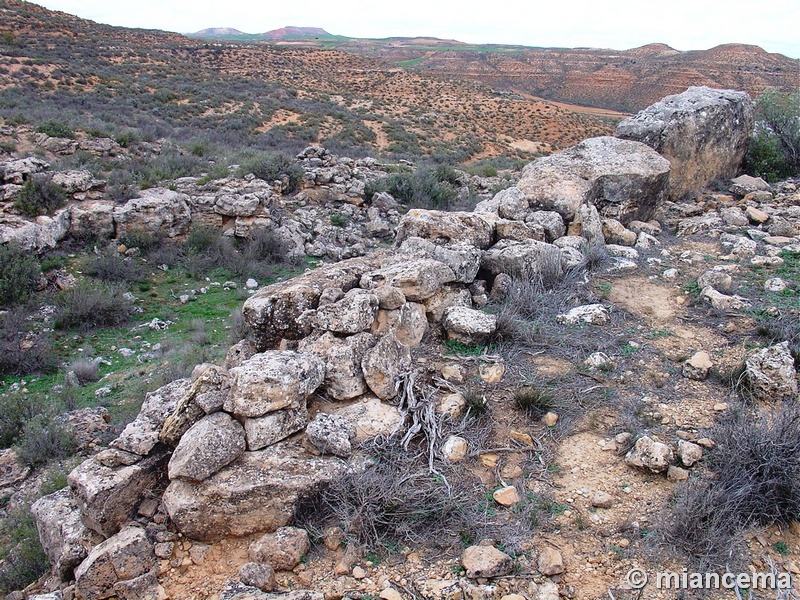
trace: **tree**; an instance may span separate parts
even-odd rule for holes
[[[756,106],[756,127],[745,162],[746,170],[773,181],[778,179],[800,173],[800,89],[788,95],[772,88],[763,93],[758,99]]]

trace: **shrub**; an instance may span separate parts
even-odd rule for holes
[[[387,192],[400,202],[414,207],[443,210],[450,209],[457,196],[457,190],[454,186],[457,178],[453,177],[455,171],[450,167],[440,166],[435,168],[427,167],[421,167],[412,173],[397,173],[371,183],[366,187],[365,196],[370,197],[377,192]]]
[[[46,331],[32,332],[28,312],[22,308],[17,308],[0,315],[0,375],[24,376],[35,373],[49,372],[55,368],[55,361],[49,335]]]
[[[76,447],[73,433],[60,422],[40,413],[24,424],[22,432],[17,442],[17,449],[21,461],[28,466],[35,467],[46,464],[49,460],[63,458],[72,454]]]
[[[79,359],[70,363],[67,368],[67,372],[74,372],[80,384],[85,385],[86,383],[98,381],[100,377],[99,372],[99,362],[91,359]]]
[[[656,532],[668,546],[691,557],[703,567],[725,564],[732,549],[745,531],[752,526],[789,522],[800,517],[800,480],[795,476],[800,468],[800,407],[793,404],[782,406],[773,413],[759,412],[754,418],[745,411],[734,412],[713,429],[710,436],[718,443],[708,456],[708,464],[715,474],[712,479],[693,478],[677,490]]]
[[[2,562],[0,569],[0,592],[9,593],[14,590],[22,589],[42,576],[48,568],[48,560],[39,541],[39,537],[34,519],[29,509],[21,507],[10,512],[7,519],[3,519],[1,531],[5,542],[0,550],[0,558]]]
[[[295,160],[282,153],[269,153],[267,154],[257,154],[243,160],[238,173],[240,177],[251,173],[260,179],[270,182],[278,180],[284,181],[286,192],[291,193],[297,189],[304,174],[302,166]]]
[[[514,400],[517,407],[531,417],[539,417],[551,410],[554,405],[554,399],[552,395],[549,391],[538,387],[530,386],[526,386],[519,389],[514,392]]]
[[[764,92],[758,99],[756,106],[756,129],[745,159],[745,170],[773,181],[800,172],[800,89],[788,95],[773,89]]]
[[[121,282],[128,281],[137,282],[146,279],[142,270],[131,258],[125,257],[114,249],[110,248],[101,253],[90,258],[87,262],[85,268],[85,272],[91,276],[107,282]]]
[[[24,251],[18,243],[10,242],[6,244],[0,244],[0,306],[12,306],[26,301],[34,290],[40,275],[40,267],[35,257],[28,252]]]
[[[118,239],[129,248],[138,248],[142,254],[147,254],[157,249],[163,244],[164,240],[163,234],[157,234],[145,231],[134,229],[124,231],[124,233]]]
[[[33,394],[15,392],[0,396],[0,447],[7,448],[14,444],[22,431],[25,424],[37,415],[43,412],[43,402],[42,398]]]
[[[233,345],[244,339],[248,339],[251,333],[250,327],[244,317],[241,308],[236,308],[231,313],[228,319],[229,335],[229,341],[230,345]]]
[[[23,185],[13,206],[26,216],[33,217],[52,213],[66,203],[67,194],[60,186],[52,182],[51,178],[45,175],[36,174]]]
[[[343,227],[347,226],[350,222],[350,218],[348,214],[340,212],[335,212],[331,214],[330,219],[331,224],[337,227]]]
[[[51,137],[74,139],[74,132],[66,123],[50,120],[52,121],[47,121],[37,126],[36,131],[38,133],[43,133]]]
[[[62,293],[56,300],[55,326],[60,329],[67,329],[76,328],[86,331],[98,328],[117,326],[127,322],[133,311],[132,301],[125,297],[125,289],[115,285],[103,284],[96,284],[84,282]]]

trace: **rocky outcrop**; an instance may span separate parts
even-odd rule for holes
[[[654,150],[638,142],[609,137],[590,138],[558,154],[538,159],[525,167],[517,186],[524,194],[530,210],[554,210],[566,219],[572,219],[581,204],[593,204],[603,217],[614,218],[625,224],[633,220],[648,220],[667,197],[669,183],[670,163]]]
[[[188,196],[163,188],[151,188],[141,192],[139,197],[130,200],[123,205],[115,208],[113,212],[113,217],[117,227],[117,233],[121,234],[128,231],[161,232],[172,238],[184,235],[188,232],[191,221],[191,213]]]
[[[718,90],[705,87],[692,87],[683,93],[666,97],[618,125],[615,135],[628,140],[635,140],[646,144],[664,156],[671,163],[670,184],[670,198],[679,200],[698,191],[715,180],[734,176],[746,152],[754,122],[754,106],[747,93],[730,90]]]
[[[256,452],[245,452],[240,458],[202,482],[179,480],[171,481],[164,494],[163,501],[171,519],[184,535],[200,541],[214,541],[229,536],[242,536],[261,531],[273,531],[290,523],[297,498],[309,493],[320,485],[342,475],[347,469],[346,463],[335,457],[311,457],[296,443],[285,441]]]

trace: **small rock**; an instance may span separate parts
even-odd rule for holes
[[[667,471],[669,465],[674,462],[674,456],[671,448],[665,444],[654,440],[648,436],[644,436],[638,439],[633,449],[630,450],[626,456],[626,463],[631,466],[641,468],[645,468],[655,473],[661,473]]]
[[[259,286],[258,282],[254,279],[249,277],[245,283],[245,287],[248,289],[255,289],[259,287]]]
[[[698,445],[689,441],[679,440],[677,454],[684,466],[690,467],[700,460],[702,457],[702,448]]]
[[[566,570],[563,562],[563,558],[559,550],[549,546],[547,546],[540,552],[537,563],[537,567],[540,573],[547,576],[551,576],[561,574]]]
[[[606,509],[611,508],[614,504],[614,498],[609,493],[602,491],[597,491],[592,497],[591,502],[593,507]]]
[[[270,565],[248,562],[241,566],[238,572],[239,578],[243,584],[257,588],[265,592],[272,592],[276,587],[276,583],[274,570]]]
[[[699,351],[684,363],[682,372],[683,376],[689,379],[700,381],[706,379],[713,364],[709,353],[704,351]]]
[[[771,278],[765,281],[764,286],[764,290],[768,292],[777,293],[781,292],[787,288],[787,284],[782,278],[774,277],[776,278]]]
[[[558,315],[556,319],[559,323],[569,325],[575,325],[579,323],[584,323],[594,325],[603,325],[609,322],[610,318],[609,310],[600,304],[591,304],[576,307],[563,314]]]
[[[457,436],[449,436],[442,446],[442,452],[446,460],[452,463],[461,462],[466,456],[468,452],[468,443],[463,437]]]
[[[547,412],[542,418],[542,422],[545,426],[550,427],[555,426],[559,419],[558,413],[551,412]]]
[[[508,507],[516,505],[520,500],[519,494],[514,486],[506,486],[497,490],[493,494],[493,499],[500,505]]]
[[[747,218],[752,222],[758,224],[764,223],[770,218],[769,214],[765,213],[765,212],[753,207],[748,207],[745,211]]]
[[[716,444],[712,439],[708,438],[699,438],[696,443],[700,446],[707,449],[713,449],[716,445]]]
[[[470,578],[486,577],[485,578],[504,576],[511,573],[515,564],[511,557],[491,546],[470,546],[462,554],[461,561],[462,565],[466,571],[466,576]]]
[[[403,600],[403,596],[399,592],[393,588],[389,587],[382,590],[378,597],[383,600]]]
[[[282,527],[272,533],[265,535],[257,541],[252,543],[249,548],[249,557],[254,562],[271,564],[276,571],[288,571],[293,569],[297,566],[310,547],[309,535],[305,530],[293,527]]]
[[[674,466],[676,465],[671,465],[667,471],[667,477],[669,481],[675,482],[679,482],[688,480],[689,476],[689,471],[680,467]]]
[[[365,578],[367,574],[365,570],[361,567],[359,566],[355,566],[352,571],[352,575],[354,579],[360,580]]]

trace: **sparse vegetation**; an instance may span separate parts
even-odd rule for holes
[[[27,181],[23,186],[14,202],[14,208],[27,216],[32,217],[51,214],[65,204],[67,197],[65,191],[59,185],[55,184],[49,176],[37,174]]]
[[[757,124],[745,160],[744,170],[754,175],[763,177],[771,182],[800,173],[800,89],[788,95],[773,88],[765,92],[758,98],[756,106]]]
[[[14,242],[0,244],[0,306],[12,306],[26,301],[35,288],[40,274],[40,267],[35,257],[22,249],[18,243]]]
[[[107,284],[95,284],[86,282],[78,285],[64,292],[56,299],[57,307],[55,318],[55,327],[62,329],[69,329],[76,328],[82,331],[87,331],[98,328],[116,326],[127,322],[131,315],[133,310],[132,302],[125,296],[125,289],[117,285]]]

